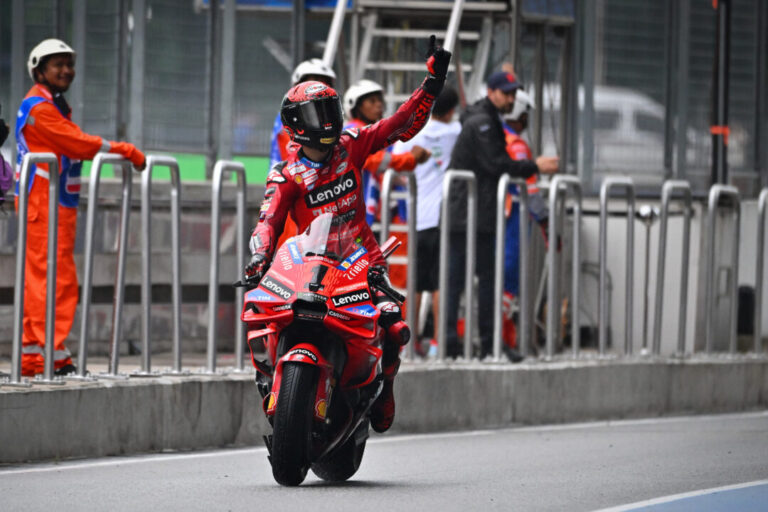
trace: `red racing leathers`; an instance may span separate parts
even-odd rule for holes
[[[343,222],[351,223],[353,235],[361,237],[363,244],[371,255],[371,265],[385,264],[379,246],[367,222],[362,186],[363,180],[362,170],[368,156],[398,141],[407,141],[421,130],[428,120],[434,98],[420,86],[412,95],[393,115],[369,126],[344,130],[339,141],[333,148],[324,162],[314,162],[305,157],[301,150],[289,151],[287,160],[274,166],[267,178],[265,198],[261,207],[260,220],[251,237],[250,247],[253,254],[263,254],[269,261],[273,254],[289,212],[300,232],[304,231],[314,218],[323,213],[332,212]]]

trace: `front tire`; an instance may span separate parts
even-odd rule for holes
[[[296,486],[302,483],[305,478],[310,465],[309,458],[311,443],[311,435],[317,380],[317,368],[305,364],[285,363],[274,417],[274,426],[271,457],[273,476],[279,484],[287,486]]]

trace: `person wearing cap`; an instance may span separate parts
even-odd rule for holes
[[[485,97],[467,108],[461,117],[462,128],[453,150],[449,168],[471,170],[476,176],[477,204],[476,270],[479,283],[479,311],[480,357],[484,358],[492,353],[493,343],[493,306],[496,205],[497,180],[504,174],[524,178],[540,174],[552,174],[558,171],[559,161],[557,157],[539,157],[534,160],[515,160],[508,155],[502,120],[503,115],[511,112],[515,101],[515,92],[522,87],[512,72],[496,71],[488,77]],[[454,357],[462,353],[457,331],[458,305],[464,282],[464,271],[466,258],[465,245],[467,210],[467,196],[466,187],[462,182],[452,190],[449,200],[452,217],[450,240],[449,285],[447,292],[448,307],[447,354]]]
[[[69,45],[57,39],[45,39],[31,50],[27,64],[28,73],[34,84],[22,102],[17,115],[15,131],[18,152],[16,175],[16,208],[18,209],[18,183],[22,160],[27,153],[49,152],[57,155],[60,178],[58,221],[54,353],[54,367],[56,375],[67,375],[76,371],[64,341],[71,329],[78,300],[78,284],[74,259],[77,207],[79,202],[81,161],[91,159],[99,152],[117,153],[130,160],[136,169],[142,170],[145,166],[145,155],[130,143],[109,141],[98,136],[86,134],[71,119],[71,110],[63,95],[67,91],[75,76],[75,53]],[[28,205],[22,350],[22,375],[31,376],[43,373],[46,313],[46,293],[49,169],[47,164],[35,164],[30,170]]]

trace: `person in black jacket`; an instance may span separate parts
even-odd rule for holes
[[[499,177],[506,173],[516,177],[526,178],[535,174],[552,174],[557,172],[559,165],[558,157],[539,157],[534,161],[515,161],[507,153],[501,116],[511,111],[517,89],[523,87],[510,72],[499,71],[491,74],[487,81],[487,96],[467,108],[461,117],[462,127],[451,156],[450,169],[471,171],[476,175],[477,195],[477,250],[476,270],[479,281],[479,331],[481,343],[481,359],[492,353],[494,269],[494,253],[496,194]],[[456,328],[459,300],[464,284],[466,254],[465,238],[467,217],[466,186],[461,182],[452,190],[449,202],[452,215],[450,245],[448,304],[447,354],[452,358],[462,354]]]

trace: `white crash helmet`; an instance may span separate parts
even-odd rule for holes
[[[335,81],[336,79],[336,75],[332,68],[324,63],[320,58],[313,58],[302,62],[296,67],[292,74],[292,84],[295,85],[303,81],[303,78],[311,75],[328,77]]]
[[[536,108],[532,97],[522,89],[518,89],[515,95],[515,99],[512,110],[505,118],[505,119],[513,121],[519,121],[522,115],[528,111]]]
[[[357,105],[360,98],[366,95],[377,92],[383,93],[383,88],[377,83],[371,80],[366,79],[362,79],[351,85],[344,95],[343,102],[344,111],[347,117],[351,119],[352,117],[352,111]]]
[[[77,54],[69,45],[58,39],[51,38],[42,41],[31,50],[27,63],[28,72],[33,81],[35,80],[33,71],[38,66],[42,59],[48,56],[56,54],[67,53],[72,54],[73,58]]]

